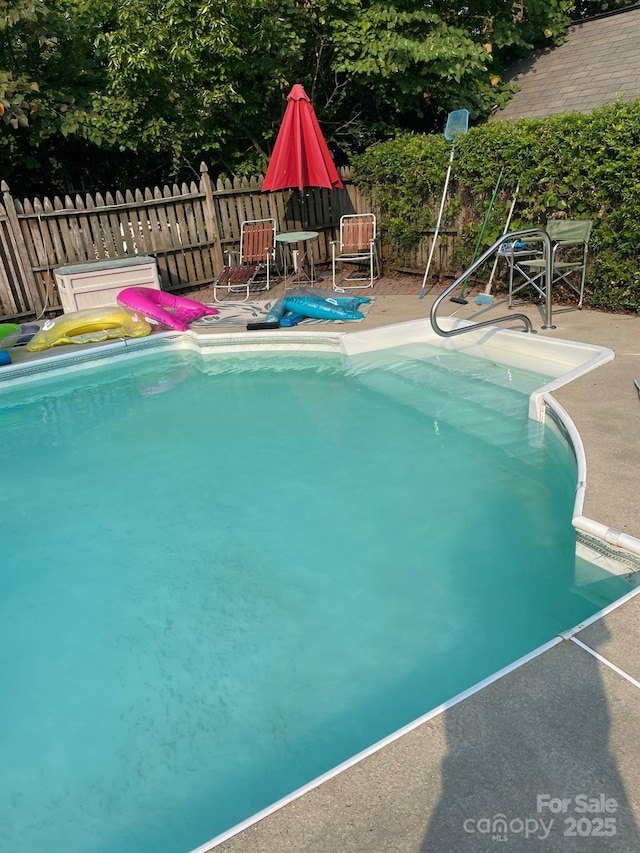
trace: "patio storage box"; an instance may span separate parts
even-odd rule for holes
[[[53,269],[62,307],[65,313],[91,308],[116,305],[118,292],[127,287],[142,286],[160,290],[156,259],[148,256],[134,256],[136,257],[99,261],[83,264],[65,266]]]

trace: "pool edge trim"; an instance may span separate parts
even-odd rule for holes
[[[577,482],[572,521],[574,528],[578,531],[601,542],[613,556],[620,551],[627,552],[640,558],[640,539],[585,516],[583,512],[587,486],[587,470],[586,455],[582,439],[574,421],[564,407],[549,392],[542,395],[545,414],[550,413],[554,420],[561,425],[565,433],[564,437],[573,451],[577,467]]]

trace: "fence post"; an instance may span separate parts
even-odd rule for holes
[[[27,295],[32,304],[28,306],[38,315],[43,309],[44,305],[33,270],[21,228],[13,198],[10,193],[8,184],[3,180],[0,185],[3,196],[3,202],[11,228],[11,234],[16,252],[16,259],[19,267],[18,271]]]
[[[223,269],[224,261],[220,237],[220,230],[217,218],[212,187],[207,165],[203,162],[200,163],[200,185],[205,197],[204,211],[206,227],[209,235],[209,239],[213,241],[213,253],[215,269],[214,271]]]

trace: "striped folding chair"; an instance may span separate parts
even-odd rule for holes
[[[275,261],[275,239],[277,232],[276,219],[244,220],[241,225],[239,252],[229,252],[228,263],[213,283],[214,301],[228,301],[230,296],[245,293],[244,298],[233,301],[247,302],[252,290],[269,290],[272,279],[272,267]],[[219,299],[218,291],[226,291],[226,300]]]
[[[376,218],[374,214],[350,214],[341,217],[339,240],[332,242],[332,271],[333,289],[340,292],[349,289],[371,287],[379,276],[379,263],[377,245],[377,237]],[[345,278],[343,272],[344,264],[354,264],[361,268],[353,271]],[[341,278],[337,280],[337,271],[340,266]],[[358,282],[358,284],[348,284],[344,282]]]

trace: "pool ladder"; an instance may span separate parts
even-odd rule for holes
[[[522,320],[525,327],[524,332],[535,333],[531,321],[524,313],[513,313],[493,319],[474,323],[469,325],[448,330],[441,329],[437,321],[437,311],[442,301],[460,286],[466,279],[501,247],[503,243],[525,238],[541,240],[544,246],[545,272],[545,323],[541,328],[546,329],[556,328],[552,325],[551,285],[552,277],[552,249],[551,240],[547,232],[539,227],[505,233],[493,244],[452,283],[433,303],[430,314],[432,328],[440,337],[451,337],[484,327],[493,326],[499,323],[514,320]]]

